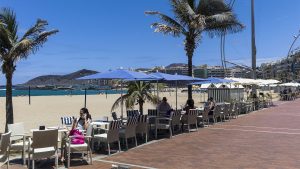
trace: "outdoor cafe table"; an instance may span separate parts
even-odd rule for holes
[[[102,126],[109,125],[109,122],[100,121],[94,120],[96,121],[91,122],[91,126],[92,125]]]

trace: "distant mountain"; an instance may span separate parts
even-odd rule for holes
[[[165,67],[167,69],[179,67],[188,67],[188,64],[182,63],[173,63]],[[195,67],[194,64],[193,67]]]
[[[76,80],[76,79],[81,77],[98,73],[97,71],[96,71],[84,69],[68,74],[64,75],[45,75],[34,78],[23,84],[22,85],[27,86],[31,86],[48,85],[59,85],[63,86],[80,85],[86,83],[86,80]]]

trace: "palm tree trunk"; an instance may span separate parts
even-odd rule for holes
[[[142,101],[140,102],[139,103],[139,110],[142,116],[143,114],[143,101]]]
[[[12,73],[13,75],[12,71],[7,71],[6,74],[6,81],[7,79],[6,86],[6,119],[5,132],[9,131],[8,130],[8,124],[13,124],[14,120],[13,114],[13,110],[12,95]]]
[[[251,43],[252,47],[252,63],[253,75],[252,73],[253,79],[256,79],[256,52],[255,37],[255,21],[254,6],[254,0],[251,0],[251,39],[252,45]]]
[[[195,38],[194,40],[193,36],[188,36],[187,35],[186,40],[185,48],[188,59],[188,76],[192,76],[193,74],[193,67],[192,60],[195,48]],[[192,99],[192,85],[188,85],[188,99]]]
[[[252,67],[253,71],[252,75],[253,77],[251,78],[256,79],[256,54],[257,50],[256,52],[255,36],[255,22],[254,5],[254,0],[251,0],[251,38],[252,54]],[[256,85],[252,85],[252,89],[255,94],[257,92],[256,87]]]
[[[193,72],[192,67],[192,56],[188,56],[188,76],[192,76],[192,70]],[[192,85],[188,85],[188,99],[192,99]]]

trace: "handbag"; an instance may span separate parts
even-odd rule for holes
[[[84,137],[82,133],[83,132],[81,132],[77,129],[73,129],[71,130],[69,135],[72,136],[71,140],[71,144],[84,144],[85,140],[84,141]]]

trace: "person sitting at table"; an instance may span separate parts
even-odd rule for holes
[[[170,114],[173,110],[170,105],[167,101],[167,98],[165,97],[164,96],[162,100],[157,107],[157,110],[159,114],[164,114],[165,116],[169,116]]]
[[[186,113],[182,116],[181,121],[182,124],[181,129],[183,131],[184,124],[186,123],[187,119],[187,115],[190,109],[196,109],[196,107],[194,105],[194,100],[192,99],[188,99],[183,109],[185,112]]]
[[[76,119],[74,119],[72,127],[72,129],[85,130],[87,129],[89,124],[91,123],[92,119],[90,114],[87,108],[81,108],[80,111],[80,117]]]
[[[196,107],[194,105],[194,100],[192,99],[188,99],[185,106],[184,106],[183,110],[187,112],[186,113],[191,109],[195,109]]]
[[[214,110],[216,106],[216,104],[213,98],[214,97],[210,97],[208,100],[207,106],[208,104],[209,111],[208,115],[213,115]]]
[[[82,131],[83,130],[87,130],[88,127],[92,120],[91,116],[87,108],[81,108],[80,111],[80,117],[73,120],[72,128],[71,130],[77,129]],[[64,162],[64,151],[66,142],[69,135],[70,134],[65,133],[64,132],[62,136],[61,147],[61,162]]]

